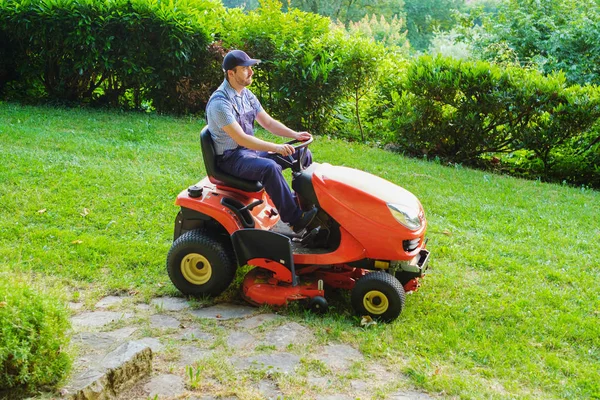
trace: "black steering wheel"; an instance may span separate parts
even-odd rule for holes
[[[295,160],[291,155],[285,157],[279,154],[274,153],[275,157],[282,161],[291,168],[293,172],[300,173],[304,168],[304,161],[306,157],[307,153],[307,149],[310,144],[314,141],[314,137],[311,136],[311,138],[305,141],[298,140],[296,139],[285,143],[293,146],[298,155]]]

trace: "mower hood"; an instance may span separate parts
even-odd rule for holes
[[[327,186],[328,181],[348,186],[377,198],[386,203],[390,203],[410,208],[416,210],[421,210],[422,207],[417,197],[407,190],[375,175],[359,170],[346,167],[334,166],[325,163],[320,165],[316,172]]]

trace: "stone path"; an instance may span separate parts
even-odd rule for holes
[[[383,398],[403,400],[426,400],[431,398],[428,394],[400,388],[409,387],[407,379],[399,373],[367,359],[355,347],[338,343],[324,343],[318,339],[310,328],[272,313],[260,313],[259,309],[243,305],[221,304],[196,310],[183,298],[155,298],[148,304],[134,304],[133,298],[109,296],[100,300],[90,312],[77,303],[70,304],[74,312],[72,321],[75,332],[73,340],[79,351],[79,358],[75,363],[71,379],[61,391],[63,398],[78,399],[112,398],[117,399],[304,399],[333,400]]]

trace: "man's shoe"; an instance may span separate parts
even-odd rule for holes
[[[303,231],[312,221],[315,217],[318,211],[316,207],[313,207],[311,210],[303,212],[301,216],[292,227],[292,229],[295,233],[299,233]]]

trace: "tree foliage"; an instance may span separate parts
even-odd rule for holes
[[[345,24],[358,21],[368,15],[383,15],[390,18],[403,16],[404,0],[382,0],[378,1],[362,0],[333,0],[329,1],[321,0],[289,0],[288,4],[284,10],[291,8],[297,8],[301,10],[329,17],[334,21],[340,21]]]
[[[453,26],[454,22],[453,14],[456,10],[460,10],[464,5],[464,0],[405,0],[404,10],[405,9],[408,32],[408,38],[412,47],[418,50],[425,50],[429,45],[435,30],[448,30]]]
[[[376,42],[384,45],[388,48],[392,48],[396,47],[408,49],[409,45],[407,38],[407,33],[404,19],[395,16],[388,20],[384,15],[378,15],[372,14],[371,16],[366,15],[360,20],[356,22],[350,22],[348,25],[348,31],[352,34],[358,34],[371,39]]]
[[[572,0],[558,2],[553,0],[535,0],[520,1],[512,0],[500,6],[498,14],[483,19],[483,34],[470,38],[475,44],[483,58],[494,59],[508,50],[513,52],[515,60],[521,65],[535,67],[545,73],[563,71],[569,83],[586,84],[600,84],[600,43],[597,39],[600,34],[600,7],[596,1]]]

